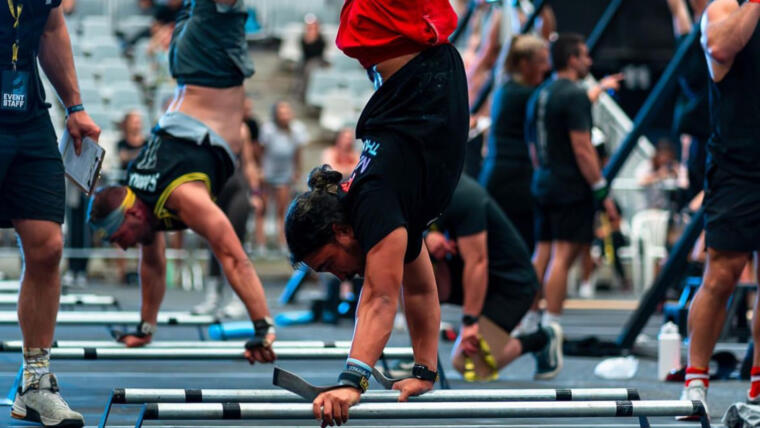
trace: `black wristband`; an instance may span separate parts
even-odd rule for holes
[[[426,381],[435,382],[438,376],[437,372],[428,369],[428,367],[422,364],[415,363],[412,370],[412,377],[422,380]]]
[[[368,377],[364,376],[353,370],[345,370],[338,376],[338,384],[344,386],[349,386],[353,387],[357,389],[362,393],[366,392],[369,386],[369,381]]]
[[[463,314],[461,320],[462,325],[466,326],[470,326],[476,324],[479,320],[479,316],[476,316],[467,314]]]
[[[84,110],[83,104],[75,104],[77,105],[73,105],[66,108],[66,113],[67,117],[71,115],[73,113],[81,111],[85,111]]]
[[[267,316],[261,319],[253,320],[254,331],[256,337],[262,337],[262,338],[268,334],[275,334],[274,323],[271,317]]]

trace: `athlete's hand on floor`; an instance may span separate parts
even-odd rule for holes
[[[144,346],[148,344],[152,341],[152,335],[138,336],[130,334],[123,335],[118,341],[124,343],[128,348],[140,347]]]
[[[394,383],[393,389],[401,391],[398,401],[403,402],[408,401],[409,396],[418,396],[433,389],[434,383],[430,381],[427,381],[414,378],[407,378]]]
[[[85,137],[89,137],[96,141],[98,141],[101,130],[93,121],[85,111],[78,111],[70,114],[66,121],[66,127],[74,142],[75,153],[80,156],[82,140]]]
[[[333,426],[336,424],[339,426],[348,421],[349,415],[349,407],[359,402],[362,393],[356,388],[348,386],[324,392],[317,396],[313,402],[313,412],[316,419],[321,421],[321,427],[323,428],[328,425]]]
[[[276,359],[276,355],[273,350],[272,346],[275,340],[275,334],[267,334],[261,346],[251,350],[246,349],[244,355],[251,365],[257,362],[270,363]]]
[[[479,351],[479,331],[478,322],[469,326],[462,326],[461,331],[461,335],[460,346],[463,353],[467,356],[471,356],[477,354]]]

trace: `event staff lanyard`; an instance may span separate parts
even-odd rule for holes
[[[15,71],[18,59],[19,42],[18,29],[21,14],[23,9],[22,4],[14,5],[13,0],[7,0],[8,6],[10,10],[11,15],[14,20],[13,26],[15,39],[12,48],[12,58],[11,58],[14,71]]]

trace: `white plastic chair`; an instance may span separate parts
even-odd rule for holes
[[[637,292],[642,292],[651,285],[654,279],[655,269],[657,261],[667,257],[667,252],[665,247],[667,236],[667,229],[669,214],[666,210],[649,209],[636,213],[631,220],[631,250],[633,285]]]

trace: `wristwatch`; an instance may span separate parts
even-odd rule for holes
[[[476,316],[467,314],[463,314],[462,318],[461,319],[461,323],[465,326],[470,326],[475,324],[478,323],[479,317],[480,316]]]
[[[433,382],[437,380],[438,375],[436,371],[433,371],[423,364],[415,363],[412,369],[412,377],[422,380]]]

